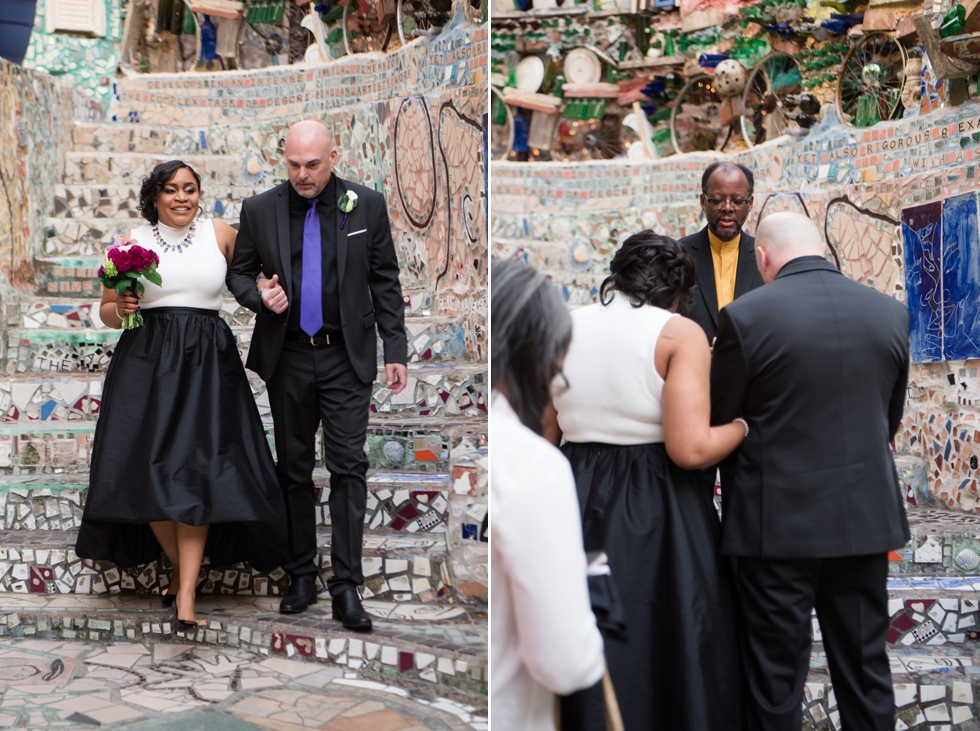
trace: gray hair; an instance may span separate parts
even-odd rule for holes
[[[542,275],[521,261],[497,260],[491,264],[491,387],[503,390],[508,401],[524,424],[539,435],[542,431],[542,415],[551,396],[550,385],[559,372],[559,362],[565,355],[571,342],[572,324],[569,312],[556,288]]]

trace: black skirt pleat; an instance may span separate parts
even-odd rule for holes
[[[186,308],[158,308],[143,311],[145,325],[122,334],[106,374],[102,405],[94,439],[89,490],[76,547],[79,557],[110,561],[125,568],[157,560],[162,550],[147,523],[174,519],[193,526],[210,525],[205,552],[214,567],[246,561],[261,571],[279,566],[285,551],[285,509],[270,449],[231,330],[215,311]]]
[[[625,641],[605,638],[606,659],[627,731],[669,730],[736,731],[741,728],[741,675],[733,578],[729,561],[719,554],[720,526],[711,495],[700,472],[683,471],[671,462],[662,443],[628,446],[589,443],[567,443],[561,448],[572,466],[583,511],[583,530],[586,549],[606,551],[613,579],[622,602],[627,625]],[[601,705],[588,700],[588,692],[584,703],[594,705],[585,727],[603,727]],[[584,720],[591,712],[580,711]]]

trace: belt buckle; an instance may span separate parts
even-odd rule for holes
[[[328,347],[331,343],[330,342],[330,337],[329,333],[326,333],[325,335],[326,343],[325,343]]]
[[[316,347],[317,345],[315,341],[314,336],[310,336],[309,338],[311,345],[311,346]]]

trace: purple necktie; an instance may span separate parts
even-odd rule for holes
[[[307,335],[314,337],[321,329],[323,324],[322,309],[322,250],[320,222],[316,207],[318,201],[315,197],[309,201],[310,205],[304,222],[303,237],[300,318],[300,327]]]

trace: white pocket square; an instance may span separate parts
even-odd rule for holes
[[[367,228],[352,232],[348,234],[348,238],[349,238],[363,234],[367,232]]]

